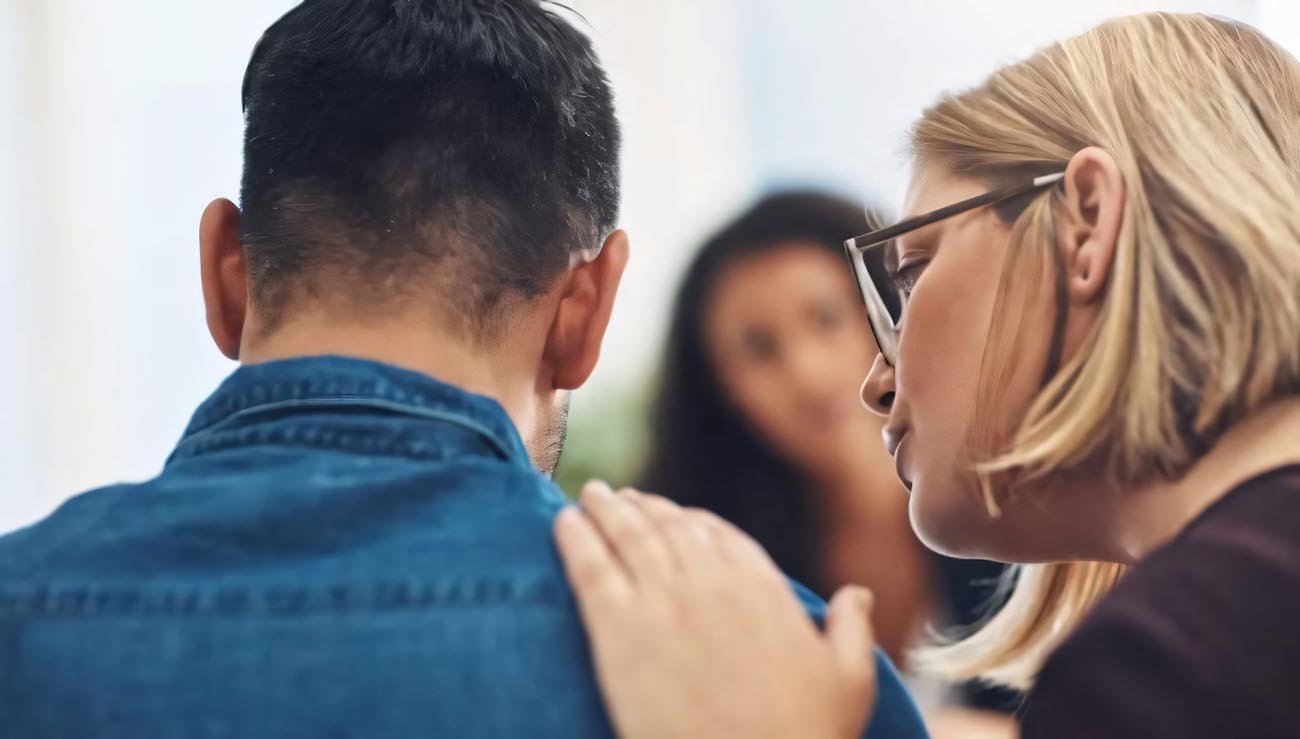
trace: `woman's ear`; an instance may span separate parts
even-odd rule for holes
[[[543,356],[550,368],[555,390],[571,390],[581,386],[594,370],[612,311],[615,298],[629,255],[629,241],[625,230],[616,230],[606,240],[596,258],[572,268],[560,287],[558,304],[548,333]]]
[[[1118,165],[1109,152],[1097,147],[1087,147],[1074,154],[1067,166],[1063,183],[1066,209],[1058,230],[1067,282],[1067,293],[1072,303],[1084,305],[1093,303],[1103,297],[1113,262],[1123,221],[1125,200],[1125,183]]]
[[[240,212],[231,201],[223,198],[212,201],[201,215],[199,234],[202,289],[207,323],[210,333],[219,350],[227,357],[235,360],[239,359],[241,339],[248,312],[248,288],[246,267],[240,241]]]

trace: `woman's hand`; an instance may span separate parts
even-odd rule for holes
[[[604,698],[618,734],[629,739],[681,739],[701,737],[858,737],[867,720],[875,694],[875,667],[869,615],[871,595],[862,588],[842,589],[830,603],[826,634],[819,633],[791,591],[789,584],[759,545],[731,525],[706,512],[686,510],[662,498],[627,490],[614,493],[602,483],[590,483],[584,490],[580,507],[563,510],[556,521],[557,542],[589,635]]]

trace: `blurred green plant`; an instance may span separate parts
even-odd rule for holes
[[[619,388],[602,392],[594,397],[580,392],[574,394],[570,411],[569,431],[566,446],[555,474],[555,481],[570,498],[576,497],[582,486],[591,479],[601,479],[616,487],[635,484],[641,473],[649,441],[649,406],[651,383],[643,379]]]

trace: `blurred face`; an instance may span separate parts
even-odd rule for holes
[[[862,390],[865,403],[888,417],[884,432],[886,445],[894,455],[899,476],[911,489],[910,515],[917,534],[929,547],[952,555],[994,557],[1012,561],[1030,556],[1023,551],[1028,538],[1045,535],[1032,511],[1007,508],[999,519],[989,517],[974,477],[969,474],[967,448],[998,287],[1008,247],[1009,228],[986,207],[939,222],[898,239],[898,272],[906,274],[911,293],[900,327],[899,357],[893,368],[878,357]],[[1015,316],[1026,337],[1003,399],[991,420],[997,430],[1011,429],[1036,393],[1046,362],[1054,317],[1052,281],[1039,278],[1016,281],[1039,294],[1032,304],[1043,308]],[[940,170],[919,167],[907,194],[904,213],[909,216],[927,212],[987,191],[985,183],[953,178]]]
[[[790,243],[733,262],[717,279],[705,307],[702,331],[723,391],[768,443],[795,465],[810,470],[844,462],[846,455],[862,455],[864,443],[873,443],[879,424],[861,409],[856,393],[862,375],[876,352],[856,288],[842,258],[818,245]]]

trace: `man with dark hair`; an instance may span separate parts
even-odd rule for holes
[[[589,41],[561,16],[534,0],[307,0],[276,22],[256,45],[244,79],[245,158],[240,207],[221,199],[208,205],[200,224],[201,271],[208,328],[220,351],[243,364],[198,410],[157,479],[83,493],[36,526],[0,538],[0,733],[17,737],[223,737],[604,736],[610,733],[573,603],[551,542],[551,521],[565,500],[549,480],[564,439],[566,393],[584,383],[594,367],[630,247],[617,228],[619,132],[609,86]],[[909,704],[886,667],[876,730],[904,733],[917,726]]]

